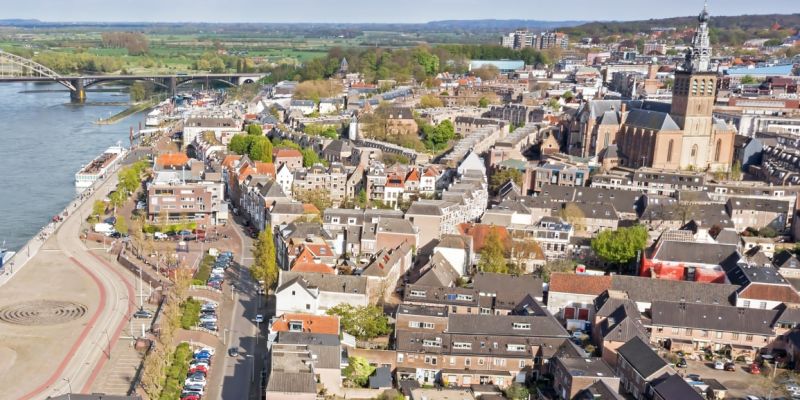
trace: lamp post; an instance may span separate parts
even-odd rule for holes
[[[68,390],[67,397],[68,400],[71,400],[71,394],[72,390],[71,385],[71,380],[68,378],[63,378],[63,380],[67,382],[68,386]]]
[[[245,356],[250,359],[251,363],[251,383],[255,382],[254,381],[254,355],[248,354]]]

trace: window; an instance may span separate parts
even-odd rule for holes
[[[674,140],[672,139],[670,139],[668,143],[667,156],[667,162],[671,162],[672,160],[672,156],[674,144]]]
[[[291,321],[289,324],[289,331],[294,332],[301,332],[303,329],[303,325],[302,321]]]
[[[718,339],[722,339],[723,333],[720,331],[719,331],[715,333],[715,337]]]
[[[478,358],[478,360],[477,364],[480,366],[484,365],[485,361],[484,358]]]
[[[422,328],[425,329],[434,329],[434,324],[432,323],[426,322],[422,322],[421,325]]]
[[[739,340],[739,333],[735,332],[733,333],[732,334],[732,339],[735,340]]]
[[[746,335],[745,338],[745,340],[749,342],[752,341],[753,341],[753,335]]]
[[[469,367],[471,364],[471,360],[470,358],[466,358],[465,361],[465,366]]]
[[[458,349],[471,350],[472,346],[471,347],[471,343],[463,342],[454,342],[453,345],[453,349]]]
[[[525,345],[513,344],[508,344],[507,346],[507,350],[510,351],[518,352],[525,351]]]
[[[502,358],[495,358],[494,361],[494,365],[497,366],[505,366],[506,364],[506,359]]]
[[[721,139],[718,139],[716,143],[715,154],[715,162],[719,162],[720,161],[721,149]]]
[[[763,302],[760,302],[759,308],[762,309],[766,309],[767,307],[767,302],[761,301]]]
[[[744,300],[743,303],[743,307],[745,308],[749,308],[750,306],[750,301],[748,300]]]
[[[513,329],[518,330],[527,330],[531,329],[531,324],[529,323],[513,323],[512,326]]]
[[[397,361],[398,363],[402,363],[404,360],[404,354],[402,353],[397,353]]]
[[[423,346],[426,347],[440,347],[441,345],[441,340],[439,337],[434,340],[429,339],[423,340]]]
[[[706,330],[701,330],[701,337],[708,337],[708,333],[710,333]]]
[[[426,295],[426,291],[420,290],[411,290],[410,292],[410,296],[415,297],[425,297]]]
[[[524,360],[520,360],[519,363],[519,367],[520,369],[525,368],[526,364],[526,361]]]
[[[675,335],[679,334],[679,331],[680,329],[676,327],[675,327],[673,328],[672,329],[672,334],[676,334]]]
[[[409,328],[420,328],[420,325],[421,323],[417,321],[409,321]]]
[[[455,357],[450,357],[450,365],[455,365],[456,361]]]

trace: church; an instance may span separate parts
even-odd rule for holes
[[[712,116],[717,88],[718,74],[710,70],[711,49],[709,38],[709,14],[705,7],[698,18],[699,26],[694,35],[692,47],[687,53],[684,63],[675,73],[672,104],[635,100],[595,100],[582,104],[577,112],[575,132],[578,136],[577,145],[572,152],[587,158],[599,157],[605,165],[618,165],[635,168],[644,167],[677,170],[729,171],[733,158],[733,147],[736,131],[734,127]]]

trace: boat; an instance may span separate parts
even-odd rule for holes
[[[145,125],[151,127],[160,125],[162,120],[162,111],[159,109],[154,109],[154,110],[148,113],[146,118],[145,121]]]
[[[75,175],[75,186],[79,193],[91,186],[97,180],[102,177],[125,156],[127,150],[119,145],[110,147],[99,156],[78,171]]]
[[[4,268],[4,267],[9,260],[14,256],[15,252],[9,251],[5,248],[5,242],[4,242],[2,247],[0,247],[0,269]]]

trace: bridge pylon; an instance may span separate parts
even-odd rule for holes
[[[70,90],[70,94],[71,102],[76,103],[81,103],[85,102],[86,97],[86,93],[84,85],[84,80],[80,78],[78,79],[74,79],[70,81],[75,90]]]

